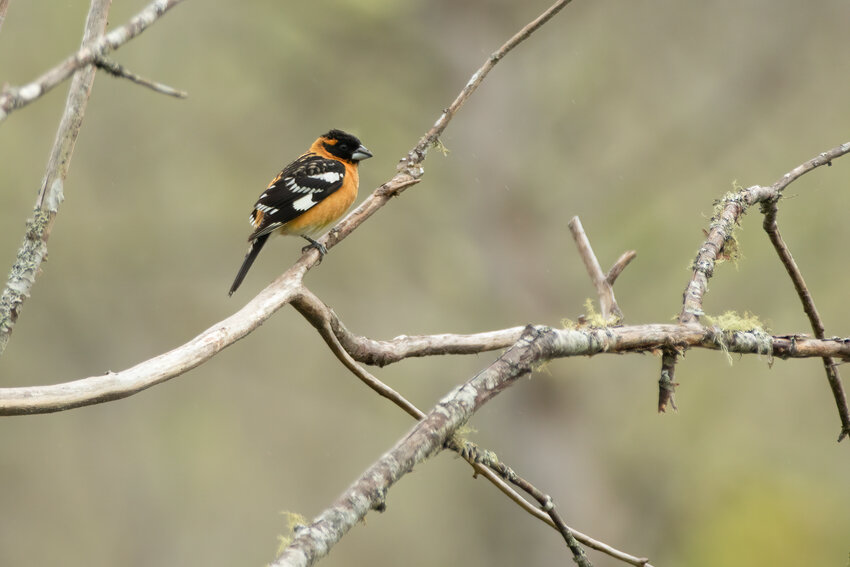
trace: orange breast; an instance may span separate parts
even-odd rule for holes
[[[315,236],[319,234],[343,216],[356,199],[359,183],[358,164],[344,163],[346,171],[342,187],[313,207],[296,218],[283,225],[277,232],[287,235],[298,235]]]

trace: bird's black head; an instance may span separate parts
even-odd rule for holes
[[[356,136],[337,129],[332,129],[321,137],[323,148],[332,155],[344,160],[356,162],[372,157],[371,152],[361,144],[360,140]]]

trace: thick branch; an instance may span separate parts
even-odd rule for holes
[[[102,31],[86,41],[78,51],[27,85],[16,87],[6,86],[0,94],[0,123],[12,112],[36,100],[72,75],[77,70],[95,62],[96,58],[111,52],[138,35],[157,20],[165,13],[184,0],[155,0],[136,15],[126,24],[104,35]]]
[[[557,352],[572,348],[563,341],[564,336],[550,328],[527,326],[518,342],[484,370],[446,396],[406,435],[389,451],[366,471],[351,487],[309,525],[297,530],[293,541],[272,565],[277,566],[309,566],[328,553],[333,545],[338,541],[372,509],[385,510],[388,490],[417,464],[421,463],[452,443],[454,432],[488,401],[513,384],[519,378],[532,372],[539,363]],[[545,495],[530,486],[531,491],[547,505],[551,502]],[[647,564],[647,559],[629,557],[628,562],[638,565]],[[563,522],[552,520],[564,527]],[[572,534],[579,535],[567,529]]]
[[[64,111],[48,161],[45,173],[35,206],[33,218],[28,221],[24,239],[8,277],[7,283],[0,297],[0,356],[4,352],[24,302],[29,295],[41,266],[47,255],[47,242],[60,204],[64,198],[63,188],[95,76],[95,68],[89,67],[77,73],[71,83]],[[82,43],[86,44],[102,34],[106,27],[111,0],[93,0],[87,17]]]
[[[532,371],[532,357],[526,354],[538,334],[532,326],[513,349],[508,351],[489,367],[442,399],[435,408],[391,449],[365,472],[357,481],[310,525],[298,530],[292,542],[272,566],[309,566],[328,553],[333,545],[337,542],[372,509],[384,509],[387,492],[400,478],[412,470],[415,465],[424,461],[440,451],[457,429],[462,425],[485,403],[520,377]]]
[[[20,415],[36,413],[50,413],[124,398],[180,375],[205,362],[226,347],[245,336],[258,327],[279,309],[288,303],[297,292],[306,267],[303,259],[271,284],[237,313],[217,323],[183,345],[125,370],[54,385],[16,388],[0,388],[0,415]]]
[[[630,555],[566,526],[552,509],[536,508],[505,482],[516,484],[543,505],[541,498],[542,493],[503,464],[488,451],[481,451],[469,441],[460,442],[455,436],[445,444],[447,448],[458,453],[474,468],[476,473],[483,476],[526,511],[560,532],[570,544],[572,537],[587,546],[634,565],[645,565],[648,560]],[[341,324],[333,310],[303,285],[301,289],[291,303],[318,331],[329,347],[346,368],[371,389],[394,403],[418,422],[426,417],[424,413],[398,393],[361,367],[343,347],[334,326]],[[442,340],[456,338],[452,335],[438,335],[419,342],[414,338],[412,342],[435,346]],[[371,344],[384,344],[397,353],[396,345],[371,340]],[[518,333],[505,348],[515,343],[524,329],[520,328]],[[421,351],[408,350],[410,356],[422,356]],[[444,350],[438,350],[431,354],[449,354]],[[466,345],[472,336],[463,336]],[[501,333],[505,336],[514,336],[509,333]],[[485,347],[488,342],[478,342]],[[346,336],[353,337],[346,330]],[[484,333],[489,336],[497,333]]]

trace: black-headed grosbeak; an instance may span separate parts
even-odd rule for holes
[[[230,289],[229,296],[235,292],[270,235],[275,232],[303,237],[323,255],[328,251],[313,238],[340,218],[356,199],[359,184],[358,165],[361,160],[372,157],[371,152],[354,135],[335,129],[319,137],[304,154],[284,168],[271,182],[258,199],[249,218],[254,230],[249,237],[250,247]]]

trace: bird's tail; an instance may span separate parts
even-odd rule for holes
[[[251,241],[250,247],[229,291],[229,295],[233,294],[241,284],[251,266],[270,235],[268,234],[264,234]]]

